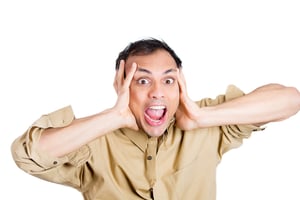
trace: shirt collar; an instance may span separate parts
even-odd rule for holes
[[[132,129],[126,128],[121,128],[121,132],[127,136],[141,151],[145,152],[147,148],[147,144],[149,139],[149,137],[144,131],[140,130],[137,131]],[[166,139],[166,137],[170,134],[171,128],[174,124],[175,122],[175,118],[173,118],[170,122],[170,123],[166,131],[163,136],[161,141]]]
[[[142,151],[145,152],[147,147],[148,137],[148,135],[143,131],[139,130],[137,131],[132,129],[126,128],[122,128],[121,131],[124,134]]]

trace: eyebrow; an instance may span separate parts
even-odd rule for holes
[[[144,72],[148,74],[152,74],[152,72],[147,69],[139,67],[138,67],[137,71],[142,72]],[[164,72],[163,73],[163,74],[167,74],[172,72],[176,72],[176,69],[172,68],[170,69],[169,69]]]

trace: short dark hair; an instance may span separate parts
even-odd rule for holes
[[[167,43],[162,40],[160,40],[153,38],[146,38],[148,39],[143,39],[130,43],[124,50],[120,52],[118,57],[116,60],[116,64],[115,69],[118,70],[119,68],[120,61],[122,60],[126,61],[127,60],[129,56],[140,55],[148,55],[159,49],[166,50],[172,56],[176,63],[178,68],[182,68],[182,63],[181,59],[177,56],[173,49],[170,48]]]

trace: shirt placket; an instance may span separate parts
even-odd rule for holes
[[[156,137],[150,137],[147,144],[146,157],[146,174],[150,184],[150,189],[149,189],[152,194],[153,192],[153,187],[156,181],[156,162],[157,146],[158,142]]]

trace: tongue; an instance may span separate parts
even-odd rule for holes
[[[151,118],[155,120],[158,120],[162,118],[160,117],[162,117],[164,113],[164,109],[147,109],[146,112],[147,115]]]

